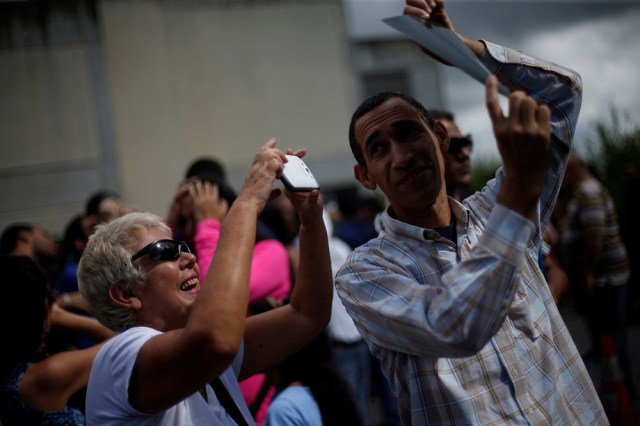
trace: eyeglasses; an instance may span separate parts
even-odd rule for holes
[[[450,139],[448,153],[451,154],[456,154],[466,147],[472,148],[473,142],[471,135],[466,135],[462,137],[451,137]]]
[[[182,252],[192,253],[189,247],[185,241],[178,242],[170,239],[163,239],[151,243],[132,255],[131,262],[132,262],[148,254],[149,258],[154,261],[162,261],[175,260],[179,258]]]

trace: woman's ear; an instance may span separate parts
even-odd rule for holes
[[[375,190],[377,187],[376,183],[371,179],[366,168],[359,164],[354,164],[354,175],[357,180],[366,188],[370,190]]]
[[[109,286],[109,294],[111,299],[116,303],[123,306],[131,309],[136,310],[141,308],[142,304],[141,300],[130,290],[125,288],[121,283],[117,283]]]

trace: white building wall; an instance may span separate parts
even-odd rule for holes
[[[356,184],[352,176],[353,162],[347,135],[350,116],[363,97],[362,76],[376,71],[405,73],[410,93],[430,105],[440,105],[436,69],[412,43],[378,30],[367,33],[357,29],[380,26],[379,19],[347,5],[346,13],[341,0],[267,1],[166,0],[104,1],[61,0],[47,3],[46,24],[38,30],[39,14],[32,15],[30,28],[19,28],[32,11],[19,3],[0,5],[14,27],[0,36],[0,139],[0,230],[17,221],[36,222],[59,237],[71,216],[82,211],[88,195],[100,188],[114,189],[139,209],[165,215],[174,192],[188,164],[198,156],[214,156],[225,163],[232,185],[238,190],[255,152],[270,136],[277,136],[280,149],[308,147],[307,161],[325,189]]]
[[[350,155],[347,139],[347,129],[352,107],[344,25],[340,3],[290,3],[243,7],[185,6],[149,2],[103,2],[100,13],[113,114],[114,135],[126,198],[142,209],[164,214],[175,189],[189,162],[197,156],[207,155],[221,159],[227,167],[234,186],[238,189],[256,151],[270,136],[277,136],[280,149],[308,147],[308,162],[324,185],[351,178],[351,167],[335,167],[329,174],[321,171],[321,165]]]

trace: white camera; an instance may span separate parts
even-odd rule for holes
[[[307,192],[315,189],[319,189],[319,184],[312,173],[302,159],[296,156],[291,155],[287,155],[288,162],[284,164],[284,169],[280,178],[283,183],[289,190],[299,192]]]

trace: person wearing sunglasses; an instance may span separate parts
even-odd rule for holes
[[[332,278],[326,231],[322,218],[322,206],[318,191],[303,193],[285,192],[300,216],[300,265],[290,303],[264,313],[246,318],[251,257],[255,242],[257,217],[269,199],[281,192],[272,185],[280,175],[286,160],[285,153],[275,147],[275,139],[270,139],[257,153],[240,192],[225,217],[216,254],[205,278],[188,243],[172,240],[172,231],[160,217],[149,213],[132,213],[99,226],[88,242],[79,267],[80,289],[99,321],[120,333],[98,353],[90,375],[86,403],[87,424],[114,425],[119,424],[168,425],[255,424],[240,391],[238,381],[271,367],[301,348],[323,330],[330,317],[332,294]],[[306,150],[287,151],[304,157]]]
[[[429,112],[433,119],[443,124],[449,136],[449,147],[445,159],[445,178],[447,193],[450,196],[460,202],[469,196],[473,194],[470,188],[472,181],[471,158],[471,154],[473,147],[473,141],[470,134],[464,135],[459,128],[455,121],[455,115],[451,112],[447,110],[440,110],[430,109]]]

